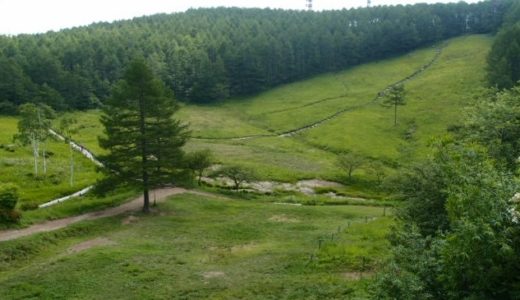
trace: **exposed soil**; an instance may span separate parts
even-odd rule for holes
[[[271,221],[281,223],[297,223],[301,221],[295,218],[292,218],[288,217],[285,215],[275,215],[268,219]]]
[[[341,275],[344,277],[344,278],[350,281],[356,281],[365,278],[370,277],[374,274],[371,272],[346,272]]]
[[[315,194],[315,189],[320,188],[342,188],[341,184],[334,182],[316,179],[310,180],[303,180],[296,183],[287,183],[272,181],[266,181],[246,182],[241,185],[243,189],[261,193],[272,193],[276,191],[280,191],[299,192],[307,195],[311,195]],[[213,178],[203,177],[202,181],[208,184],[216,186],[233,187],[235,183],[230,178],[224,177]]]
[[[78,244],[73,246],[68,249],[68,253],[77,253],[94,247],[111,245],[115,245],[116,243],[106,238],[98,238],[90,240]]]
[[[201,275],[206,279],[209,279],[214,278],[226,276],[224,272],[216,271],[212,271],[210,272],[206,272]]]
[[[122,221],[123,226],[124,225],[128,225],[136,222],[140,219],[138,217],[131,215],[127,217]]]

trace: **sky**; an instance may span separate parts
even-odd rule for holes
[[[159,13],[181,12],[190,8],[223,6],[230,7],[249,7],[293,9],[304,9],[306,0],[0,0],[0,34],[7,35],[14,35],[22,33],[39,33],[90,24],[94,22],[119,20]],[[313,0],[314,10],[327,10],[366,6],[366,0]],[[456,0],[372,0],[373,5],[409,4],[421,2],[436,3],[458,2]],[[465,0],[465,2],[477,2],[480,0]]]

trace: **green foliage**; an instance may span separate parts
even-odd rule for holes
[[[20,218],[20,214],[14,210],[19,199],[18,190],[18,186],[11,184],[4,184],[0,186],[0,223],[13,223],[17,222]]]
[[[232,96],[256,93],[275,86],[321,73],[340,70],[363,63],[393,56],[449,38],[470,33],[486,33],[495,32],[513,1],[507,0],[496,6],[490,0],[470,5],[465,3],[403,6],[381,6],[369,9],[314,12],[256,9],[223,8],[190,10],[184,13],[151,16],[116,22],[112,24],[100,23],[84,27],[31,36],[0,37],[0,102],[6,101],[17,105],[28,102],[47,104],[58,110],[69,108],[84,109],[97,107],[109,97],[110,91],[124,72],[126,66],[136,54],[149,59],[152,69],[181,100],[205,103]]]
[[[70,157],[70,151],[69,146],[62,142],[51,138],[46,143],[46,155],[50,162],[47,166],[47,176],[34,176],[33,158],[33,151],[28,147],[22,147],[18,144],[12,144],[13,135],[17,133],[17,126],[19,119],[12,117],[0,117],[0,146],[0,165],[2,172],[0,172],[0,182],[5,183],[12,183],[22,188],[19,190],[20,198],[20,205],[27,203],[35,203],[40,204],[75,192],[90,185],[94,184],[99,175],[95,171],[95,165],[86,158],[81,155],[75,154],[75,167],[78,172],[75,177],[75,186],[71,187],[67,179],[68,175],[68,168]],[[41,167],[41,158],[39,164]],[[25,212],[23,218],[26,218]]]
[[[515,87],[508,91],[499,92],[493,89],[484,91],[479,95],[475,104],[467,110],[467,114],[463,126],[456,131],[458,137],[465,140],[478,143],[485,146],[488,150],[489,154],[501,165],[513,172],[517,170],[520,153],[520,87]]]
[[[197,182],[200,187],[201,183],[201,180],[203,176],[205,170],[207,170],[212,164],[213,159],[211,151],[208,148],[203,150],[197,151],[187,153],[184,158],[187,169],[191,170],[192,172],[196,174],[198,178]]]
[[[488,57],[488,80],[490,85],[499,89],[512,88],[520,79],[520,22],[510,27],[507,27],[500,31],[496,38],[491,51]]]
[[[410,299],[416,298],[429,299],[515,299],[520,292],[517,282],[520,261],[517,256],[520,252],[518,222],[514,205],[510,200],[520,187],[511,174],[497,169],[482,147],[445,141],[440,143],[432,161],[420,168],[414,170],[412,176],[405,181],[402,188],[407,196],[407,203],[400,213],[402,227],[394,233],[393,246],[393,257],[386,271],[379,280],[376,294],[383,299],[397,298]]]
[[[250,169],[236,165],[227,165],[218,170],[216,174],[222,176],[229,178],[233,181],[235,190],[238,191],[243,183],[254,180],[257,177],[254,171]]]
[[[102,170],[107,177],[103,180],[113,183],[140,187],[144,193],[144,210],[148,212],[149,198],[148,191],[152,187],[174,182],[181,171],[183,152],[182,148],[188,136],[185,126],[172,118],[178,107],[175,103],[171,93],[153,73],[143,60],[138,59],[132,62],[125,73],[123,78],[113,90],[113,94],[104,107],[101,122],[104,127],[105,136],[99,138],[100,146],[109,152],[99,157],[105,166]]]
[[[393,107],[394,109],[394,126],[397,126],[397,107],[406,105],[405,96],[405,90],[404,85],[400,84],[393,86],[385,93],[382,105],[389,107]]]
[[[338,156],[338,158],[337,163],[340,168],[348,174],[348,179],[351,180],[352,178],[352,174],[355,170],[359,168],[364,164],[365,164],[365,159],[361,156],[359,154],[353,153],[345,153],[347,154],[342,154]]]
[[[19,197],[18,192],[18,188],[16,185],[10,184],[4,184],[0,186],[0,210],[14,210],[18,201]]]

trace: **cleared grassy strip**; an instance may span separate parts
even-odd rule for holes
[[[314,144],[339,150],[349,150],[359,152],[367,156],[398,158],[400,154],[399,149],[410,147],[423,154],[427,151],[425,147],[432,136],[442,134],[449,125],[457,122],[464,106],[468,104],[474,91],[483,86],[485,58],[491,44],[492,39],[487,36],[468,36],[452,40],[444,50],[438,62],[414,80],[406,84],[408,105],[398,108],[398,127],[393,127],[393,110],[384,108],[377,104],[349,113],[302,134],[305,139]],[[408,141],[403,138],[406,132],[415,128],[413,140]]]
[[[286,85],[250,98],[229,100],[218,105],[200,106],[186,106],[180,118],[191,124],[194,136],[214,138],[232,137],[272,133],[280,133],[306,125],[328,116],[339,110],[370,102],[378,93],[389,85],[413,73],[431,60],[435,55],[435,49],[427,48],[401,57],[360,66],[338,73],[325,74],[312,79]]]
[[[377,270],[380,260],[386,256],[387,241],[381,237],[386,234],[391,220],[382,216],[382,208],[349,206],[331,207],[304,207],[284,206],[262,203],[221,199],[208,199],[192,195],[183,195],[160,205],[158,214],[147,216],[139,215],[131,219],[125,217],[105,219],[73,226],[64,230],[0,244],[0,287],[3,299],[30,298],[63,298],[142,299],[179,298],[246,299],[285,298],[297,299],[314,298],[343,298],[363,295],[362,289],[364,281],[354,281],[348,274],[361,271],[370,272]],[[330,262],[331,254],[342,263],[333,266]],[[363,256],[371,259],[362,267]],[[337,234],[334,240],[326,240],[332,233]],[[318,243],[321,238],[323,247],[319,250]],[[311,253],[315,257],[309,264]]]
[[[254,126],[244,117],[238,116],[233,112],[213,106],[182,105],[182,107],[177,116],[179,118],[189,125],[192,132],[193,137],[217,138],[230,137],[271,134],[268,131]]]
[[[94,183],[99,176],[95,171],[95,165],[78,153],[74,153],[75,168],[74,185],[70,186],[69,146],[63,142],[49,139],[46,146],[48,155],[47,162],[47,175],[43,175],[42,160],[40,156],[39,177],[33,176],[33,160],[32,149],[28,146],[24,146],[18,145],[13,142],[13,135],[17,133],[17,119],[8,117],[0,117],[0,144],[5,146],[0,151],[0,183],[14,183],[20,187],[21,204],[26,202],[41,203],[72,193]]]

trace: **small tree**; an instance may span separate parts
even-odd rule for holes
[[[398,125],[397,124],[397,107],[406,105],[405,96],[405,90],[404,85],[400,84],[399,85],[395,85],[391,87],[389,91],[386,93],[382,104],[387,107],[394,107],[394,126]]]
[[[0,187],[0,223],[11,223],[16,222],[20,219],[20,214],[15,211],[16,206],[19,198],[18,193],[18,187],[12,184],[6,184],[1,186]]]
[[[78,129],[74,126],[77,124],[77,120],[70,117],[65,117],[60,120],[60,131],[65,139],[65,143],[69,144],[69,151],[70,159],[69,157],[70,175],[70,186],[74,186],[74,150],[72,144],[72,135],[77,133]]]
[[[357,169],[363,165],[365,161],[364,158],[357,154],[353,153],[347,153],[345,154],[341,154],[338,158],[337,163],[340,168],[347,172],[348,176],[348,179],[351,180],[352,178],[352,173]]]
[[[46,105],[38,105],[31,103],[27,103],[20,106],[19,111],[20,115],[20,119],[18,123],[18,134],[16,134],[14,138],[19,141],[24,145],[31,144],[33,152],[34,164],[34,173],[36,177],[38,174],[38,170],[40,146],[41,144],[43,161],[43,173],[46,174],[47,167],[46,158],[46,151],[45,142],[49,136],[49,129],[51,125],[51,121],[55,115],[53,109]]]
[[[377,182],[378,185],[381,186],[386,175],[385,169],[383,164],[379,161],[373,161],[375,162],[371,162],[368,170],[375,178]]]
[[[232,166],[227,166],[222,168],[218,173],[219,175],[224,176],[229,178],[233,181],[235,190],[238,191],[243,183],[249,181],[254,180],[256,176],[255,176],[253,171],[239,166],[234,165]]]
[[[197,178],[197,182],[200,187],[201,181],[204,171],[210,167],[212,163],[212,155],[209,149],[205,149],[207,150],[198,151],[187,154],[185,158],[187,167],[192,173],[192,174],[196,173]]]

